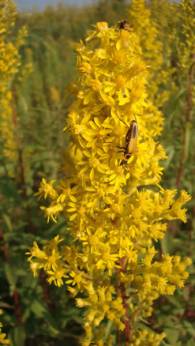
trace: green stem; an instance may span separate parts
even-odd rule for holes
[[[131,338],[132,331],[130,318],[129,313],[129,307],[128,305],[126,291],[125,284],[121,282],[119,282],[119,287],[120,293],[122,300],[123,306],[125,311],[125,315],[123,320],[125,327],[124,332],[125,340],[125,344],[128,346],[130,342]],[[126,260],[124,256],[120,261],[121,268],[119,274],[121,273],[125,273],[126,267]],[[119,276],[119,281],[120,279],[120,274]]]
[[[189,152],[189,147],[190,142],[192,117],[193,105],[193,87],[194,75],[195,67],[195,63],[194,61],[189,69],[188,75],[187,90],[186,100],[185,107],[185,114],[184,112],[185,118],[185,124],[183,132],[182,147],[179,165],[177,173],[176,181],[176,185],[178,189],[179,188],[181,184],[182,179],[184,178],[185,172],[185,164],[188,158]]]

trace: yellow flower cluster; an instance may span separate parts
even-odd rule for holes
[[[158,334],[151,332],[153,331],[147,330],[142,330],[144,331],[140,331],[137,337],[133,341],[131,345],[136,346],[146,346],[144,345],[151,346],[158,346],[160,345],[162,340],[164,339],[165,335],[164,333]]]
[[[26,33],[24,27],[19,34],[14,44],[10,39],[10,33],[15,22],[15,14],[16,16],[15,7],[11,0],[0,0],[0,132],[2,152],[2,156],[14,163],[16,162],[17,156],[16,129],[17,122],[16,115],[13,104],[13,94],[11,90],[15,76],[18,70],[20,63],[19,55],[18,51],[19,47],[23,42],[23,39]]]
[[[128,345],[159,345],[164,335],[158,335],[145,329],[139,322],[151,315],[153,302],[162,295],[173,294],[177,287],[182,287],[187,276],[186,268],[190,263],[189,259],[181,260],[179,256],[160,255],[154,246],[165,236],[168,220],[179,219],[186,221],[185,210],[181,207],[191,198],[183,190],[178,197],[176,190],[165,190],[160,185],[162,170],[159,161],[165,158],[165,151],[156,138],[161,134],[163,123],[163,116],[148,99],[146,91],[147,71],[141,56],[139,40],[134,32],[116,27],[110,29],[106,22],[100,22],[88,35],[85,41],[80,43],[77,48],[79,77],[76,97],[70,109],[66,128],[70,130],[71,138],[68,162],[72,162],[71,175],[58,184],[54,180],[50,183],[43,179],[38,194],[49,201],[49,205],[43,208],[48,220],[57,221],[58,215],[63,213],[67,221],[70,236],[65,246],[59,236],[47,243],[41,250],[36,242],[31,250],[29,260],[35,276],[41,268],[46,272],[49,281],[60,287],[64,281],[80,307],[84,309],[84,326],[86,332],[81,345],[117,345],[117,338],[123,337]],[[138,142],[129,156],[125,158],[124,152],[128,149],[133,136]],[[129,132],[133,121],[137,126],[139,134]]]
[[[5,333],[2,333],[2,325],[0,322],[0,345],[10,345],[10,340],[8,340]]]
[[[152,16],[151,9],[154,5],[150,3],[150,7],[146,5],[146,0],[132,0],[130,7],[129,16],[130,24],[139,37],[140,42],[143,52],[143,56],[147,64],[149,72],[148,84],[147,88],[150,96],[155,104],[160,107],[168,100],[169,94],[163,86],[167,85],[170,81],[170,77],[172,72],[171,68],[165,64],[163,56],[164,56],[163,48],[164,42],[162,41],[162,37],[160,37],[159,29],[157,24]],[[160,5],[158,0],[158,6]]]

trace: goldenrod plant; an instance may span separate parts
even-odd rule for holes
[[[154,104],[158,107],[162,107],[166,102],[170,95],[169,91],[170,85],[173,89],[173,84],[172,76],[174,69],[170,64],[170,60],[168,60],[170,51],[169,52],[170,46],[165,49],[164,45],[165,43],[162,39],[161,33],[162,27],[158,26],[159,18],[156,22],[152,15],[152,9],[154,6],[153,1],[150,5],[144,0],[132,0],[130,5],[129,16],[129,22],[131,26],[139,37],[141,47],[143,52],[143,56],[148,68],[149,76],[147,86],[149,94],[152,99]],[[155,13],[157,16],[158,12],[155,8]],[[158,1],[158,5],[159,7],[161,2]],[[167,19],[167,15],[164,19],[166,21]],[[166,41],[168,38],[166,36]]]
[[[1,0],[0,3],[0,77],[0,125],[1,143],[3,154],[6,158],[9,158],[12,162],[17,160],[17,145],[14,136],[15,124],[14,113],[12,107],[12,99],[13,95],[10,89],[10,85],[13,81],[18,69],[19,63],[18,51],[15,45],[9,39],[9,35],[14,23],[15,19],[15,8],[12,2],[8,0],[7,1]]]
[[[183,70],[187,70],[187,74],[191,67],[194,63],[195,59],[194,54],[195,56],[195,40],[194,36],[195,20],[195,6],[193,1],[191,0],[182,0],[180,4],[179,3],[180,12],[179,12],[181,27],[181,35],[180,39],[178,43],[178,55],[179,61],[180,69],[181,70],[183,75]]]
[[[106,345],[159,346],[166,337],[162,330],[157,332],[151,328],[148,319],[153,313],[153,304],[160,296],[173,295],[177,288],[182,288],[188,275],[186,268],[192,261],[188,258],[181,259],[179,255],[172,256],[159,250],[159,242],[166,236],[168,221],[179,219],[186,223],[186,209],[182,206],[191,199],[187,192],[162,188],[161,180],[163,171],[160,161],[166,158],[165,150],[159,142],[159,136],[163,128],[163,116],[147,95],[147,82],[148,78],[147,65],[143,60],[139,39],[132,29],[119,26],[111,27],[105,22],[98,22],[96,26],[77,47],[77,65],[79,76],[74,89],[76,95],[69,111],[66,128],[71,137],[68,160],[70,168],[66,165],[65,177],[61,182],[43,180],[38,194],[48,200],[48,205],[42,208],[48,220],[58,221],[58,215],[63,215],[68,224],[69,236],[65,243],[63,237],[58,235],[42,248],[35,242],[31,250],[29,259],[32,270],[36,276],[40,270],[44,270],[49,283],[61,286],[65,283],[76,302],[77,306],[83,309],[83,322],[85,333],[81,341],[82,345]]]
[[[9,0],[0,0],[0,163],[0,258],[1,262],[0,271],[0,319],[5,329],[6,335],[0,331],[0,344],[8,344],[6,333],[12,346],[23,346],[31,337],[31,330],[34,338],[38,334],[40,344],[44,338],[45,314],[49,319],[48,296],[44,292],[48,289],[44,285],[44,279],[35,281],[29,270],[27,261],[24,261],[25,253],[32,242],[32,238],[37,240],[36,227],[44,229],[44,225],[38,215],[39,211],[33,189],[38,175],[42,169],[38,167],[37,161],[42,157],[36,158],[38,144],[32,141],[30,135],[38,131],[40,123],[35,127],[34,119],[26,107],[25,94],[21,92],[21,87],[31,68],[31,64],[23,64],[22,54],[26,32],[26,27],[16,28],[17,15],[15,5]],[[50,328],[46,327],[49,335],[54,334],[54,322],[50,319]],[[21,111],[21,103],[27,112]],[[36,326],[36,322],[39,326],[39,331]]]

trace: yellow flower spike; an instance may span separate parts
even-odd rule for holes
[[[167,85],[172,82],[172,70],[166,63],[166,61],[163,61],[163,46],[162,41],[159,39],[161,27],[157,27],[156,23],[152,17],[151,9],[147,4],[146,0],[132,0],[131,3],[129,13],[129,24],[136,33],[139,39],[143,54],[145,60],[147,64],[149,73],[149,78],[147,86],[148,90],[150,96],[158,107],[164,105],[167,100],[169,96],[168,92],[164,91],[165,88],[162,88],[162,85]]]
[[[14,4],[11,0],[0,0],[0,77],[0,127],[1,149],[1,157],[5,158],[7,163],[7,171],[10,176],[15,176],[17,170],[18,160],[18,135],[16,125],[17,116],[13,108],[14,100],[14,96],[11,88],[16,75],[19,70],[20,62],[19,50],[23,43],[26,32],[25,28],[22,28],[15,38],[15,40],[10,39],[16,18],[16,8]]]
[[[59,213],[63,213],[68,223],[71,242],[69,247],[58,241],[50,241],[41,250],[34,245],[31,251],[30,262],[36,273],[40,269],[45,269],[49,282],[59,286],[66,282],[68,290],[77,300],[77,305],[84,309],[84,321],[85,335],[81,340],[81,345],[99,344],[108,345],[104,339],[107,323],[112,322],[112,333],[119,330],[128,344],[141,346],[148,343],[152,346],[158,346],[165,335],[151,332],[140,325],[140,321],[149,317],[153,311],[153,302],[162,295],[170,295],[179,287],[183,287],[187,274],[186,269],[191,261],[168,255],[158,256],[158,249],[154,246],[166,234],[168,220],[179,219],[185,220],[185,210],[182,205],[190,199],[184,191],[177,199],[175,190],[167,190],[161,187],[160,180],[163,172],[159,161],[165,158],[165,153],[157,138],[161,133],[163,125],[163,115],[148,98],[146,88],[148,76],[137,36],[132,30],[128,31],[117,27],[109,28],[107,23],[98,23],[83,44],[82,41],[77,49],[79,78],[75,90],[75,99],[71,107],[67,122],[72,140],[68,149],[74,168],[72,176],[54,187],[45,182],[41,186],[43,197],[49,197],[52,203],[47,207],[43,207],[46,217],[55,221]],[[126,144],[128,131],[133,120],[138,125],[137,138],[137,150],[132,151],[129,159],[125,160],[124,148]],[[130,139],[129,151],[132,143]]]

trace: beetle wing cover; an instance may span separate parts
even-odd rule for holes
[[[129,154],[133,154],[133,153],[137,152],[137,137],[133,138],[131,138],[128,145],[128,152]]]

